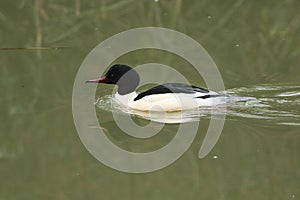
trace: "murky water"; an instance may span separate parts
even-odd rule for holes
[[[1,101],[0,152],[0,200],[21,199],[239,199],[298,199],[300,195],[300,67],[299,12],[300,4],[298,0],[252,1],[239,0],[221,1],[160,1],[105,0],[84,2],[80,0],[47,2],[39,0],[29,1],[11,1],[5,0],[0,2],[0,61]],[[156,26],[170,28],[184,33],[201,43],[217,64],[224,81],[227,93],[242,96],[256,97],[257,101],[227,105],[226,109],[219,108],[183,113],[180,118],[185,125],[200,124],[194,141],[182,157],[168,167],[154,172],[142,174],[130,174],[117,171],[106,166],[95,159],[84,147],[77,134],[72,115],[72,88],[77,71],[87,54],[98,44],[105,39],[119,32],[141,26]],[[112,86],[99,85],[96,94],[96,109],[99,122],[105,134],[113,143],[126,150],[137,152],[148,152],[162,148],[174,138],[179,127],[178,123],[167,124],[161,127],[161,123],[150,123],[149,116],[143,116],[139,113],[124,113],[124,110],[110,107]],[[153,62],[166,64],[183,74],[192,84],[205,87],[202,77],[196,75],[191,65],[186,61],[166,52],[150,50],[132,52],[119,58],[116,62],[134,65]],[[211,152],[204,159],[199,159],[198,153],[206,135],[211,117],[217,118],[226,113],[225,124],[221,135]],[[132,137],[124,133],[115,123],[113,114],[129,117],[139,126],[147,126],[160,132],[153,137],[145,139]],[[176,121],[179,117],[173,113],[170,118]],[[98,129],[94,124],[90,124],[90,129]]]

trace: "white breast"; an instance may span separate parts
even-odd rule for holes
[[[158,94],[157,94],[146,96],[136,101],[132,100],[137,96],[136,92],[125,95],[120,95],[116,92],[115,98],[121,103],[131,108],[136,110],[147,111],[162,111],[169,112],[185,110],[196,108],[199,106],[194,94],[185,94],[181,93],[177,94],[172,93]]]
[[[243,102],[253,100],[256,98],[247,97],[229,96],[223,95],[223,96],[216,92],[210,91],[209,93],[205,93],[197,92],[193,94],[179,93],[169,93],[148,95],[136,101],[133,100],[138,94],[135,92],[125,95],[121,95],[117,93],[115,94],[115,98],[119,103],[124,105],[132,109],[142,111],[157,111],[172,112],[186,110],[194,109],[200,107],[206,107],[222,105],[229,103],[238,102]],[[203,98],[207,95],[212,95],[212,97]]]

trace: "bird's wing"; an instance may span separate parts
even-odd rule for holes
[[[165,84],[159,85],[149,89],[139,94],[138,95],[134,100],[135,101],[136,101],[146,96],[158,94],[171,93],[179,93],[192,94],[196,93],[197,94],[197,98],[204,95],[211,95],[209,90],[199,87],[182,83],[167,83]],[[215,93],[213,94],[218,94],[216,93]]]

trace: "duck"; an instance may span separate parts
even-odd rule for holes
[[[244,102],[256,99],[255,98],[249,97],[245,97],[233,96],[218,92],[207,90],[209,89],[183,83],[166,83],[158,85],[139,93],[136,90],[140,82],[140,76],[134,68],[124,64],[115,64],[109,68],[109,69],[104,76],[97,79],[87,80],[86,83],[98,83],[117,85],[117,91],[114,95],[114,99],[119,103],[131,109],[141,111],[157,111],[172,112],[196,109],[203,107],[209,107],[227,104],[227,103],[240,102]]]

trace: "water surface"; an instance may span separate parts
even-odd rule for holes
[[[298,199],[300,195],[300,128],[299,124],[300,46],[299,33],[300,29],[299,14],[300,2],[296,0],[249,1],[241,0],[218,1],[212,0],[194,1],[169,0],[147,1],[116,0],[68,1],[14,1],[2,0],[0,4],[0,61],[1,101],[0,152],[0,200],[31,199],[193,199]],[[224,129],[216,145],[204,159],[199,159],[198,153],[207,129],[211,114],[207,113],[201,116],[197,135],[191,147],[173,164],[159,171],[143,174],[130,174],[119,172],[105,166],[92,157],[80,141],[74,125],[71,107],[72,88],[77,71],[84,59],[93,48],[106,38],[125,30],[145,26],[156,26],[170,28],[184,33],[201,43],[217,64],[225,84],[227,92],[239,95],[256,97],[259,101],[252,104],[239,104],[228,107]],[[125,149],[138,152],[145,152],[163,147],[167,143],[172,140],[178,129],[178,124],[166,124],[160,133],[149,139],[138,139],[124,134],[116,125],[110,110],[102,110],[96,106],[99,121],[106,135],[116,144]],[[168,65],[185,75],[192,84],[205,87],[203,80],[186,61],[166,52],[146,50],[132,53],[119,58],[116,62],[129,64],[133,66],[145,63],[155,62]],[[111,94],[112,88],[108,86],[99,86],[95,97],[101,98]],[[149,125],[149,120],[132,115],[132,119],[139,125],[145,126]],[[160,129],[159,122],[157,127],[153,123],[153,129]]]

